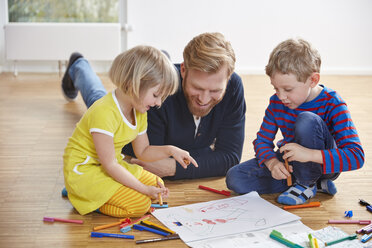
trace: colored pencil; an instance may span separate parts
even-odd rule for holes
[[[67,219],[58,218],[50,217],[45,217],[44,216],[43,221],[48,222],[63,222],[68,223],[83,224],[83,220],[79,220]]]
[[[320,202],[311,202],[307,204],[295,205],[285,206],[282,208],[286,210],[291,209],[305,208],[312,207],[319,207],[321,205]]]
[[[292,186],[292,181],[291,174],[288,178],[287,176],[287,186]],[[285,166],[287,171],[289,172],[289,166],[288,161],[289,160],[285,159]]]

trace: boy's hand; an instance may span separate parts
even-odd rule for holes
[[[285,179],[291,175],[289,174],[293,172],[293,169],[291,165],[289,165],[289,171],[287,171],[283,163],[278,160],[279,159],[274,158],[265,162],[265,164],[271,173],[272,177],[275,179],[280,180]]]
[[[317,150],[310,149],[302,146],[296,143],[288,143],[280,148],[280,152],[283,153],[285,150],[285,154],[283,155],[283,159],[288,159],[288,161],[308,162],[311,161],[316,162],[314,158],[314,154]]]

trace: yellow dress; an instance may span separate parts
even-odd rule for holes
[[[121,185],[105,172],[100,164],[91,133],[96,132],[102,133],[113,137],[115,150],[115,154],[117,161],[137,178],[141,175],[142,167],[134,164],[130,164],[124,161],[121,153],[122,147],[134,140],[139,135],[146,133],[147,129],[147,113],[140,113],[134,110],[135,122],[134,126],[126,119],[121,110],[114,91],[113,91],[97,101],[91,106],[77,124],[72,136],[69,140],[63,157],[64,161],[64,171],[65,185],[68,192],[68,196],[70,201],[80,214],[84,215],[97,209],[111,198]]]

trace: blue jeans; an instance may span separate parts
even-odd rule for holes
[[[261,168],[256,158],[254,158],[230,168],[226,176],[226,183],[228,188],[240,194],[256,191],[260,194],[277,193],[282,192],[288,189],[286,180],[277,180],[272,177],[270,172],[264,164]],[[294,142],[308,148],[320,150],[331,149],[336,148],[336,144],[325,123],[318,115],[310,112],[303,112],[298,115],[294,128]],[[327,174],[322,174],[322,165],[314,162],[308,162],[304,163],[296,161],[289,162],[293,167],[293,173],[292,175],[293,181],[305,185],[314,185],[318,180],[327,179],[335,180],[339,175],[339,173]],[[282,154],[277,150],[276,155],[279,161],[283,162]]]
[[[107,92],[99,78],[93,70],[88,62],[85,58],[80,58],[74,62],[69,68],[68,72],[74,84],[75,88],[79,90],[85,103],[88,108],[97,100],[107,94]]]

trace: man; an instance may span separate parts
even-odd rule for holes
[[[177,93],[167,98],[160,108],[148,110],[148,127],[147,131],[151,145],[174,145],[188,151],[198,164],[198,169],[190,165],[186,170],[172,158],[162,160],[150,163],[132,159],[132,162],[142,166],[147,170],[161,177],[167,177],[171,179],[185,179],[221,176],[225,176],[228,169],[240,161],[243,146],[246,108],[245,104],[243,87],[241,79],[234,71],[235,63],[235,54],[230,44],[221,33],[204,33],[192,39],[185,48],[183,55],[185,61],[176,67],[180,73],[181,85]],[[88,107],[106,93],[98,77],[94,73],[86,60],[80,59],[82,55],[76,53],[71,55],[68,67],[62,82],[62,88],[66,99],[73,100],[76,96],[79,89]],[[123,153],[133,155],[130,147],[124,147]],[[79,66],[76,62],[81,61]]]

